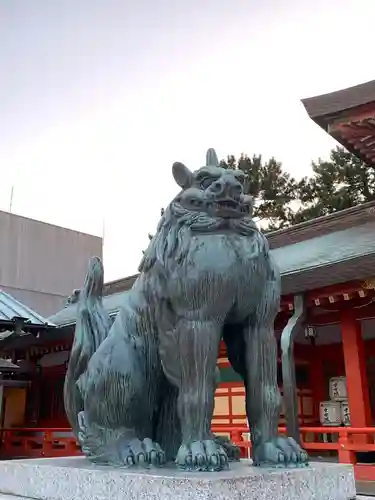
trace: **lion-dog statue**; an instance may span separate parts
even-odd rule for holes
[[[173,460],[183,470],[218,471],[228,466],[228,459],[239,457],[232,442],[213,435],[211,428],[217,379],[217,363],[220,340],[224,340],[231,366],[243,379],[246,391],[246,411],[251,433],[253,464],[264,467],[299,467],[307,465],[308,456],[293,439],[278,435],[280,397],[277,382],[277,347],[273,326],[280,299],[280,274],[270,254],[267,241],[252,219],[252,198],[244,193],[245,176],[242,171],[221,168],[214,149],[207,151],[205,166],[193,172],[181,163],[175,163],[172,169],[174,178],[181,190],[162,214],[157,230],[144,254],[139,268],[140,274],[130,291],[125,294],[124,302],[113,323],[103,305],[103,266],[99,258],[91,259],[85,283],[78,297],[75,336],[67,372],[64,394],[66,412],[84,453],[93,463],[117,466],[160,466]]]

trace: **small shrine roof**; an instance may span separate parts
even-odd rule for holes
[[[367,163],[375,165],[375,80],[355,86],[330,93],[301,100],[304,106],[311,119],[346,148]]]
[[[117,314],[123,303],[124,297],[129,291],[137,276],[136,274],[132,283],[128,282],[129,288],[121,292],[111,294],[103,297],[103,304],[105,308],[112,317]],[[62,327],[70,325],[75,323],[77,304],[71,304],[54,315],[49,318],[56,324]]]
[[[6,371],[10,372],[14,371],[18,371],[20,369],[19,366],[13,363],[9,360],[8,359],[0,358],[0,373]]]
[[[55,327],[55,325],[49,320],[45,318],[27,306],[23,304],[5,291],[0,289],[0,326],[5,323],[9,324],[14,323],[16,319],[22,319],[26,325],[38,325]]]

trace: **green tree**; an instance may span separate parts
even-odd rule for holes
[[[246,192],[254,197],[254,217],[266,231],[273,230],[289,226],[293,222],[294,212],[292,208],[293,202],[297,198],[298,188],[298,184],[295,179],[282,169],[282,164],[273,158],[263,163],[261,155],[255,155],[251,157],[242,154],[238,160],[231,154],[227,159],[221,162],[221,167],[239,169],[245,173],[247,181],[246,186]]]
[[[292,217],[291,222],[294,224],[332,213],[367,202],[375,200],[375,167],[365,163],[352,153],[341,147],[332,150],[328,161],[320,159],[312,164],[313,175],[302,179],[298,184],[297,198],[300,202],[300,207]]]
[[[266,231],[279,229],[358,205],[367,202],[375,200],[375,167],[367,164],[341,146],[331,150],[329,160],[320,159],[312,164],[312,175],[305,177],[298,182],[282,168],[282,164],[273,158],[264,163],[260,154],[252,157],[243,154],[238,160],[232,155],[220,163],[225,168],[241,169],[245,173],[247,180],[247,192],[254,197],[254,216]]]

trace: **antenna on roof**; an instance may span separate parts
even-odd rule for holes
[[[9,211],[10,213],[12,212],[12,208],[14,195],[14,187],[12,184],[11,188],[10,199],[9,207]]]
[[[105,224],[106,222],[105,211],[103,211],[102,222],[102,253],[101,258],[104,262],[104,252],[105,244],[104,246],[105,238]]]
[[[105,231],[105,216],[103,213],[102,224],[102,241],[104,245]]]

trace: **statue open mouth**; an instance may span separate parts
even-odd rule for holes
[[[235,201],[232,199],[224,199],[226,200],[221,200],[216,202],[217,208],[219,209],[223,209],[238,210],[239,206],[239,204]]]
[[[241,204],[242,203],[238,202],[231,198],[226,198],[228,199],[216,200],[213,204],[215,214],[220,217],[227,218],[240,217],[244,215]]]

